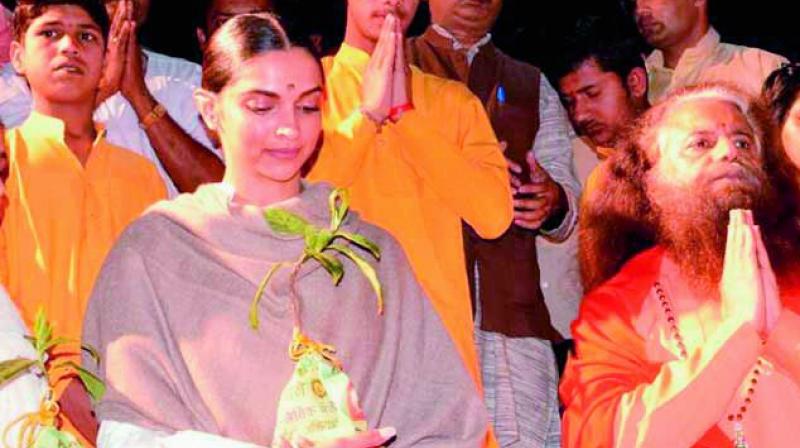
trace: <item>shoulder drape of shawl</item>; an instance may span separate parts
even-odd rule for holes
[[[105,361],[98,373],[108,384],[108,393],[96,409],[100,420],[113,420],[165,431],[196,430],[263,445],[271,442],[279,393],[293,371],[287,352],[293,326],[286,293],[286,271],[281,271],[261,304],[261,330],[255,333],[247,324],[247,311],[259,280],[273,262],[294,260],[303,248],[303,240],[272,235],[259,213],[252,214],[228,204],[220,186],[206,186],[194,193],[153,209],[129,227],[112,250],[99,277],[86,314],[84,340],[98,348]],[[335,346],[346,371],[355,384],[371,427],[395,426],[399,435],[392,447],[479,447],[489,423],[479,396],[441,322],[416,281],[401,248],[387,233],[350,215],[343,228],[366,235],[382,248],[382,259],[375,266],[385,288],[386,312],[378,317],[373,291],[357,267],[345,259],[345,276],[340,286],[335,288],[326,272],[312,265],[301,271],[299,285],[304,330],[310,337]],[[327,187],[311,184],[299,197],[277,205],[327,227]]]

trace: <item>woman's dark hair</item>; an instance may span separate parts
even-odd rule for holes
[[[784,64],[768,76],[763,87],[760,100],[760,107],[764,112],[771,124],[771,131],[769,135],[771,143],[765,151],[765,157],[768,168],[775,173],[775,187],[780,191],[794,192],[797,198],[800,198],[800,167],[795,164],[786,152],[785,146],[782,140],[782,131],[792,106],[800,97],[800,64],[795,63]],[[797,215],[800,215],[800,204],[796,204]]]
[[[293,45],[288,38],[287,34],[274,15],[266,13],[239,15],[229,20],[213,34],[203,54],[202,87],[207,90],[215,93],[221,91],[230,80],[241,65],[248,60],[266,52],[277,50],[287,50],[294,47],[303,48],[302,45]]]
[[[788,113],[800,92],[800,64],[796,63],[784,64],[774,71],[767,77],[762,90],[762,97],[764,104],[768,109],[774,125],[778,127],[782,127]]]
[[[14,10],[13,27],[13,33],[15,41],[22,42],[25,33],[28,29],[33,21],[44,14],[50,7],[63,5],[70,6],[76,6],[82,8],[100,28],[103,35],[104,41],[107,41],[110,24],[110,20],[106,10],[103,4],[100,0],[20,0]]]

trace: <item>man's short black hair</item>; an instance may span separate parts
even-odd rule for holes
[[[636,0],[619,0],[619,7],[625,16],[630,17],[634,17],[636,5]],[[710,18],[714,18],[717,12],[716,3],[714,0],[706,0],[707,12]],[[711,20],[712,22],[715,20]]]
[[[568,40],[562,49],[559,61],[554,68],[555,79],[559,80],[570,73],[578,69],[586,62],[595,62],[602,71],[616,73],[624,83],[628,76],[634,69],[639,68],[646,70],[643,55],[644,47],[641,41],[636,37],[612,32],[607,28],[603,28],[597,21],[579,24],[574,37]]]
[[[50,7],[63,5],[72,6],[76,6],[82,8],[100,28],[103,35],[104,41],[107,41],[110,24],[110,20],[106,10],[103,4],[100,0],[19,0],[14,10],[13,28],[14,38],[18,43],[22,41],[25,33],[30,26],[31,22],[45,13]]]
[[[194,10],[193,18],[195,27],[199,28],[208,34],[207,23],[206,21],[211,8],[215,0],[192,0],[197,2],[195,7],[191,8]],[[270,0],[271,8],[270,12],[275,13],[278,8],[279,0]]]

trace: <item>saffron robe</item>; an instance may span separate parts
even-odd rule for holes
[[[755,328],[749,324],[734,326],[720,320],[719,300],[695,297],[676,266],[659,246],[640,254],[627,263],[615,277],[591,292],[584,298],[578,320],[572,325],[577,355],[569,360],[561,388],[561,395],[566,407],[564,418],[564,447],[733,447],[734,425],[728,418],[746,408],[742,422],[745,436],[751,447],[783,447],[796,445],[796,430],[800,421],[800,291],[796,277],[779,280],[784,307],[776,326],[763,344]],[[687,353],[685,358],[654,286],[657,280],[661,285]]]

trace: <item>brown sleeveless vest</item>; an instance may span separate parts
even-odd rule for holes
[[[442,77],[463,82],[484,103],[498,140],[507,142],[506,157],[523,166],[527,165],[526,155],[533,145],[539,125],[539,90],[540,72],[535,67],[515,60],[502,53],[491,43],[482,46],[470,65],[464,53],[453,49],[452,42],[429,27],[423,35],[407,41],[407,53],[410,62],[426,72]],[[486,331],[500,333],[510,337],[532,337],[559,341],[561,337],[552,326],[539,284],[540,278],[535,242],[536,233],[514,225],[502,236],[495,240],[483,240],[468,225],[464,224],[463,229],[466,264],[474,308],[477,266],[477,280],[481,309],[481,328]]]

